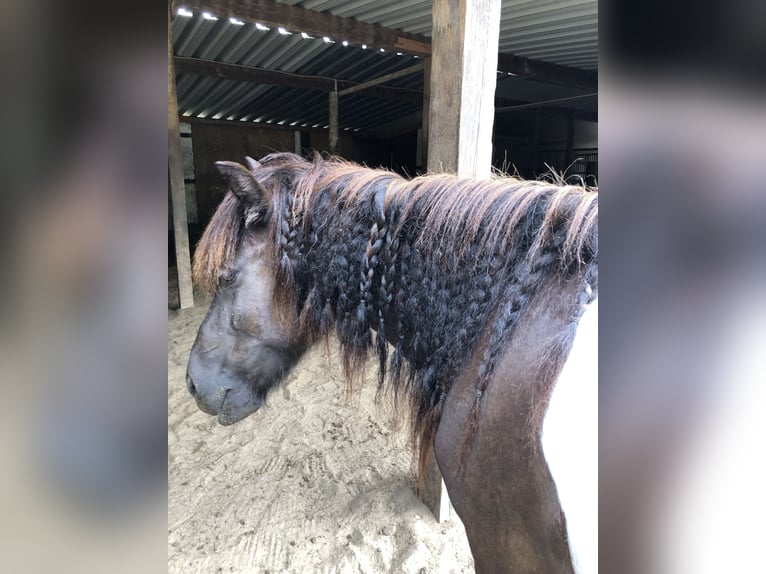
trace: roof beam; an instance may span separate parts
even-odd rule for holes
[[[392,80],[411,75],[424,69],[424,63],[422,62],[413,66],[369,80],[350,88],[344,89],[339,92],[340,96],[364,90],[369,88]]]
[[[174,61],[176,73],[186,73],[265,85],[272,85],[325,92],[332,92],[335,88],[335,79],[325,77],[303,75],[200,59],[175,56]],[[496,112],[517,111],[527,108],[545,108],[550,111],[567,113],[572,109],[552,105],[552,101],[534,102],[519,100],[496,98],[495,102]],[[423,91],[375,85],[369,85],[364,88],[365,92],[372,96],[421,102]],[[577,116],[590,121],[597,121],[598,113],[576,109]],[[345,90],[363,85],[345,80],[337,80],[341,96]],[[416,72],[410,68],[401,71]],[[588,94],[574,98],[591,97]],[[384,77],[371,81],[379,81]]]
[[[265,85],[272,85],[303,89],[331,92],[337,89],[341,91],[359,87],[359,83],[346,80],[337,80],[327,77],[303,75],[267,69],[220,62],[195,58],[176,57],[174,59],[176,73],[186,73]],[[419,102],[422,96],[420,91],[386,86],[369,85],[353,90],[358,91],[362,89],[371,96],[402,99]]]
[[[311,10],[270,0],[173,0],[174,9],[180,5],[197,12],[208,11],[219,17],[231,17],[252,23],[258,22],[273,27],[282,27],[294,32],[302,32],[319,37],[326,36],[336,41],[345,40],[354,45],[366,44],[375,48],[382,48],[389,51],[399,51],[421,56],[431,56],[431,40],[427,37],[349,18]],[[540,81],[592,89],[597,87],[597,72],[575,68],[509,54],[499,53],[498,58],[498,70]]]
[[[270,0],[175,0],[174,5],[200,12],[208,11],[217,16],[233,17],[248,22],[258,22],[273,27],[282,27],[295,32],[305,32],[310,35],[322,37],[326,36],[338,41],[345,40],[352,44],[364,44],[392,51],[401,51],[419,55],[430,55],[430,42],[426,37],[359,21],[352,18],[339,17],[325,12],[319,12]]]
[[[598,77],[597,72],[552,63],[518,56],[511,54],[499,53],[498,58],[498,71],[509,73],[535,80],[590,89],[596,89],[598,85]]]
[[[518,100],[502,98],[495,98],[495,110],[497,119],[509,115],[507,112],[538,110],[542,110],[547,115],[556,115],[567,116],[574,111],[576,119],[593,122],[598,122],[598,112],[583,109],[552,105],[553,102],[549,100],[538,102],[532,102],[524,100]]]

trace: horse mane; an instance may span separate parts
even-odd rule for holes
[[[307,160],[285,152],[263,157],[256,178],[273,192],[272,232],[276,281],[273,305],[281,312],[299,309],[302,330],[309,343],[336,334],[347,379],[352,386],[372,353],[378,356],[380,389],[387,380],[396,400],[405,397],[412,405],[413,440],[420,446],[421,470],[440,421],[442,403],[456,374],[474,358],[478,361],[476,396],[464,442],[465,449],[476,431],[480,401],[505,346],[533,298],[552,278],[575,279],[579,292],[564,294],[572,299],[572,320],[549,354],[553,364],[563,363],[581,312],[597,291],[597,189],[504,177],[478,181],[445,174],[430,174],[408,180],[390,171],[367,168],[335,158]],[[219,274],[229,268],[246,231],[236,197],[229,192],[214,215],[195,251],[194,277],[204,288],[215,289]],[[546,380],[558,375],[557,368],[546,376]],[[537,433],[537,414],[530,423]]]

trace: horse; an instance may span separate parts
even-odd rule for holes
[[[339,343],[341,362],[352,389],[371,356],[377,365],[379,389],[390,390],[398,409],[407,408],[421,471],[433,452],[453,506],[464,525],[477,572],[569,573],[581,570],[558,491],[546,458],[543,431],[548,404],[555,401],[556,381],[570,351],[581,316],[596,298],[598,273],[597,189],[504,177],[478,181],[447,174],[429,174],[410,179],[382,169],[372,169],[331,157],[302,158],[290,153],[272,153],[258,161],[247,157],[247,166],[222,160],[216,164],[229,188],[195,249],[194,281],[215,295],[190,353],[186,383],[199,408],[227,426],[255,413],[310,347],[331,337]],[[563,433],[576,432],[578,421],[563,426]]]

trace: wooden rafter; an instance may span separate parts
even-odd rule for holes
[[[272,85],[327,92],[332,92],[337,84],[338,91],[356,88],[361,84],[355,82],[324,77],[297,74],[248,66],[220,62],[195,58],[176,57],[174,59],[176,73],[187,73],[266,85]],[[374,85],[370,85],[363,88],[367,95],[420,102],[422,96],[420,91],[393,87]]]

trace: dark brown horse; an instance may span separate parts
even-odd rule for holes
[[[580,317],[595,296],[597,283],[597,193],[583,188],[505,178],[481,181],[434,174],[409,180],[389,172],[317,157],[311,162],[283,152],[248,162],[249,168],[228,161],[217,164],[231,187],[198,244],[194,264],[197,282],[216,293],[189,358],[187,383],[201,410],[218,417],[220,424],[231,424],[255,412],[310,346],[335,334],[349,381],[354,382],[371,353],[378,358],[380,388],[390,388],[398,402],[411,406],[413,435],[419,446],[421,465],[433,448],[453,505],[465,525],[477,572],[574,572],[577,562],[559,494],[543,450],[543,423],[556,381],[570,351]],[[568,428],[574,434],[581,420]]]

